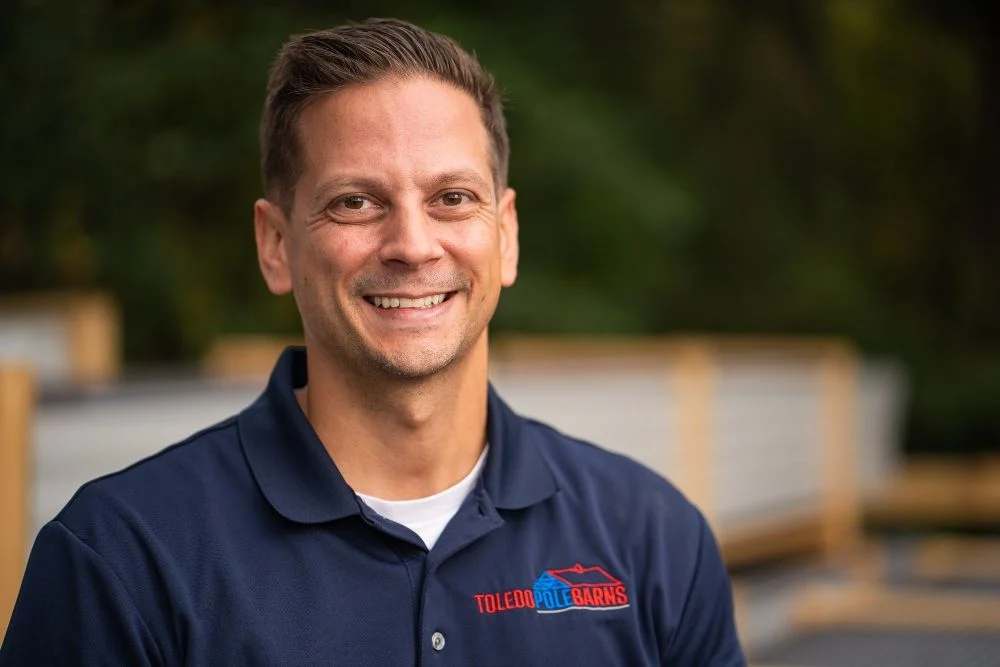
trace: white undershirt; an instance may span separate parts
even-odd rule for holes
[[[473,468],[464,478],[454,485],[434,495],[419,499],[395,501],[381,499],[360,493],[356,494],[366,505],[382,516],[410,529],[422,539],[428,550],[432,549],[447,524],[456,513],[476,482],[478,476],[485,462],[488,449],[487,445]]]

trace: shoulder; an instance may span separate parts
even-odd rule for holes
[[[615,517],[626,518],[633,524],[645,524],[644,529],[686,534],[701,533],[705,527],[701,514],[679,489],[661,475],[625,455],[611,451],[593,443],[567,435],[549,425],[530,419],[525,419],[521,436],[532,440],[548,463],[562,493],[573,501],[582,503],[590,509],[611,512]]]
[[[230,417],[119,471],[102,476],[83,485],[55,518],[70,531],[88,543],[105,539],[114,540],[124,523],[158,529],[202,512],[215,494],[246,476],[245,463],[237,434],[236,417]]]

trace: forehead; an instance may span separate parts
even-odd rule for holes
[[[489,139],[479,108],[470,95],[450,84],[426,77],[392,77],[371,83],[351,85],[328,95],[306,108],[300,119],[299,129],[304,171],[300,184],[306,191],[332,176],[369,176],[404,183],[443,172],[472,169],[480,173],[484,179],[490,180]]]

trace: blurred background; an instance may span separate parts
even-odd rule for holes
[[[746,640],[760,660],[811,665],[869,664],[877,651],[911,651],[912,663],[950,665],[1000,650],[1000,307],[1000,6],[989,0],[864,0],[568,3],[508,2],[283,2],[280,7],[241,7],[235,3],[8,0],[0,8],[0,355],[31,367],[0,382],[14,398],[0,403],[6,471],[29,471],[5,486],[8,523],[32,538],[39,522],[51,518],[79,482],[168,444],[169,429],[203,426],[248,402],[260,384],[232,378],[266,371],[280,342],[300,335],[294,302],[267,293],[256,265],[250,205],[261,193],[256,132],[269,64],[287,35],[375,15],[397,16],[453,36],[478,56],[503,84],[512,148],[510,182],[518,191],[522,255],[518,283],[504,294],[493,328],[496,341],[513,341],[496,356],[495,382],[540,415],[605,446],[624,420],[651,425],[622,448],[676,480],[708,513],[729,553]],[[579,379],[595,375],[612,391],[602,425],[580,422]],[[756,484],[778,485],[803,480],[795,493],[749,501]],[[929,663],[921,637],[958,650]],[[152,424],[150,443],[130,445],[136,424]],[[87,423],[97,429],[91,441],[67,444]],[[886,627],[892,609],[925,609]],[[545,406],[555,386],[575,403]],[[785,464],[747,474],[753,458]],[[678,433],[676,455],[655,448]],[[815,501],[816,515],[788,513]],[[766,407],[746,403],[747,396],[767,397]],[[755,539],[784,548],[746,548]]]

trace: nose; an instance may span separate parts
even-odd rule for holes
[[[395,209],[384,224],[384,235],[379,253],[382,263],[413,269],[417,269],[441,257],[444,251],[437,236],[436,222],[418,206],[400,206]]]

